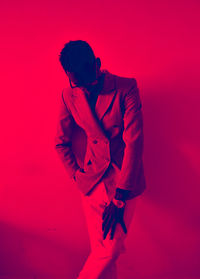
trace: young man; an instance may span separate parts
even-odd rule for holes
[[[136,79],[117,76],[106,70],[101,70],[101,61],[99,57],[96,58],[92,49],[87,42],[80,40],[67,42],[60,54],[59,60],[69,80],[70,86],[62,91],[60,111],[55,142],[55,147],[65,167],[68,174],[75,182],[80,191],[89,232],[91,247],[91,252],[77,279],[117,278],[116,265],[116,260],[120,254],[126,251],[124,243],[128,228],[133,217],[137,197],[143,193],[146,188],[142,156],[143,152],[143,121],[142,106]],[[79,126],[85,133],[87,140],[87,144],[82,167],[78,164],[78,160],[72,149],[72,133],[75,126]]]

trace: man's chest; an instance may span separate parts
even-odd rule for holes
[[[88,97],[85,95],[72,96],[74,95],[69,96],[67,103],[71,113],[77,125],[78,125],[85,130],[86,134],[91,135],[100,135],[112,137],[118,132],[123,129],[123,105],[121,101],[120,95],[116,92],[112,92],[111,94],[107,94],[103,95],[99,94],[95,94],[92,96]]]

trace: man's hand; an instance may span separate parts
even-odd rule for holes
[[[127,233],[127,229],[123,220],[124,212],[125,207],[120,208],[115,205],[112,200],[111,200],[110,204],[105,208],[102,217],[103,221],[102,225],[102,229],[104,232],[103,239],[105,239],[110,229],[111,229],[110,238],[111,239],[113,239],[115,230],[117,223],[120,223],[125,233]]]

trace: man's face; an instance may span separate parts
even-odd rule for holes
[[[95,59],[95,63],[92,65],[91,63],[85,62],[80,63],[77,67],[77,70],[72,72],[66,72],[67,75],[69,79],[70,85],[72,88],[77,87],[79,87],[89,89],[98,83],[98,79],[97,81],[98,75],[98,71],[96,61]]]

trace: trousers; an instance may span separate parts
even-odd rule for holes
[[[102,224],[102,215],[105,208],[108,205],[112,198],[112,196],[108,195],[107,190],[105,183],[101,180],[95,187],[89,195],[84,195],[81,191],[81,197],[84,213],[86,220],[90,242],[90,253],[87,259],[78,275],[77,279],[117,279],[117,260],[120,254],[126,252],[125,240],[129,232],[129,227],[133,218],[135,210],[136,203],[138,197],[126,201],[124,213],[124,220],[127,230],[127,234],[122,230],[121,224],[117,223],[113,239],[110,239],[110,230],[104,241],[103,237]]]

